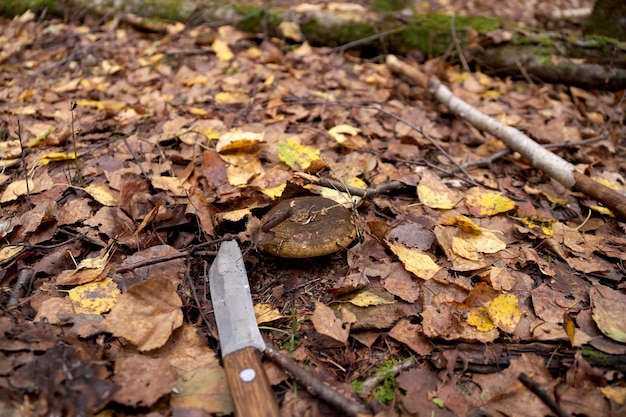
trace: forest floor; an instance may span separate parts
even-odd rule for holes
[[[583,195],[564,188],[514,153],[489,158],[506,148],[501,142],[455,117],[425,90],[395,76],[380,59],[338,54],[335,49],[268,38],[223,25],[214,31],[171,23],[168,34],[142,32],[114,21],[65,22],[28,13],[13,19],[0,18],[0,268],[0,415],[5,416],[198,416],[231,414],[233,407],[219,357],[219,339],[208,289],[208,272],[222,237],[236,237],[241,245],[261,333],[310,373],[379,416],[531,416],[560,415],[617,416],[626,413],[626,254],[625,223]],[[480,111],[521,130],[603,184],[626,194],[626,133],[623,94],[499,77],[433,61],[411,63],[433,67],[453,92]],[[348,207],[359,235],[351,246],[318,258],[286,259],[259,251],[247,226],[288,195],[323,195]],[[269,361],[263,362],[284,416],[344,415],[310,394]],[[442,5],[422,3],[420,12],[491,13],[534,26],[543,2],[513,1],[494,9],[492,0]],[[323,177],[360,188],[389,186],[386,192],[361,199],[313,183]],[[557,404],[553,409],[528,386],[535,383]],[[588,6],[590,2],[562,1],[560,7]],[[577,25],[562,24],[560,30],[577,32]],[[312,214],[301,224],[318,221]]]

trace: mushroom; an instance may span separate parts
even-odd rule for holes
[[[357,232],[350,210],[332,200],[318,196],[309,196],[286,199],[282,201],[275,206],[260,220],[250,222],[248,228],[253,243],[259,250],[272,255],[285,258],[307,258],[327,255],[347,247],[356,238]]]

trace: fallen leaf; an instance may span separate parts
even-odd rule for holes
[[[108,185],[101,183],[93,183],[84,188],[85,193],[86,192],[98,202],[105,206],[109,206],[114,207],[119,205],[120,203],[118,196],[112,191]]]
[[[286,317],[281,314],[277,308],[273,307],[270,304],[260,303],[253,306],[257,324],[263,324],[271,322]]]
[[[626,317],[626,295],[620,292],[603,285],[597,285],[592,287],[589,293],[593,314],[592,316],[601,332],[610,338],[621,343],[626,343],[626,322],[623,317]]]
[[[394,300],[388,300],[373,293],[368,291],[364,291],[348,299],[349,302],[359,307],[363,307],[379,305],[388,304],[394,304]]]
[[[472,187],[465,195],[465,204],[471,214],[479,217],[492,216],[499,213],[503,213],[512,210],[515,206],[515,202],[507,197],[506,197],[500,192],[485,189],[478,187]]]
[[[68,291],[74,310],[78,314],[100,314],[105,313],[112,309],[117,302],[121,293],[117,285],[113,280],[107,278],[101,281],[90,283],[78,286]]]
[[[139,406],[146,407],[152,406],[160,398],[165,395],[170,393],[176,382],[176,375],[171,365],[164,358],[153,358],[138,354],[133,354],[129,356],[116,359],[113,380],[120,389],[115,392],[113,399],[117,402],[124,405],[135,407]]]
[[[425,280],[429,280],[437,274],[441,268],[435,263],[429,255],[417,249],[411,249],[398,242],[387,242],[390,248],[398,257],[406,269],[416,275],[416,276]]]
[[[160,277],[153,277],[133,287],[127,292],[121,295],[117,303],[100,326],[104,330],[113,334],[118,337],[124,337],[136,345],[140,351],[146,351],[163,346],[172,334],[173,330],[181,326],[183,321],[183,315],[181,309],[182,303],[172,283],[168,279]]]
[[[451,190],[443,183],[440,178],[430,171],[425,171],[422,176],[422,178],[417,187],[417,192],[420,202],[431,208],[438,209],[451,209],[455,207],[461,199],[461,197],[458,193]]]
[[[321,160],[321,155],[320,150],[310,147],[302,145],[297,141],[292,139],[286,139],[288,140],[283,140],[277,143],[279,159],[291,168],[295,170],[306,170],[314,164],[318,165],[323,163]]]
[[[356,321],[355,315],[346,309],[341,308],[341,318],[338,318],[332,309],[320,302],[316,301],[315,306],[315,310],[311,318],[311,320],[317,332],[345,344],[347,342],[350,331],[350,325]]]
[[[486,305],[489,316],[495,325],[501,330],[507,333],[513,333],[523,314],[522,310],[518,309],[518,300],[516,296],[511,294],[501,294]]]

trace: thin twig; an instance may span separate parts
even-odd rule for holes
[[[8,301],[7,305],[9,309],[13,309],[19,305],[19,301],[25,294],[25,289],[27,285],[32,279],[34,276],[34,269],[24,267],[19,270],[16,281],[12,288],[10,297]]]
[[[24,148],[22,142],[21,127],[21,123],[19,119],[17,120],[18,128],[16,132],[15,132],[18,138],[19,143],[20,147],[20,156],[24,173],[24,177],[26,190],[26,201],[28,208],[32,208],[30,197],[30,188],[28,178],[28,172],[26,163],[25,159],[25,155]]]
[[[302,384],[309,393],[321,399],[338,410],[344,415],[351,416],[371,416],[364,406],[350,398],[345,397],[332,388],[328,386],[298,365],[290,358],[276,350],[272,344],[266,340],[266,348],[264,352],[267,357],[281,367],[283,371],[293,378],[299,383]]]
[[[465,72],[470,73],[471,71],[467,62],[465,58],[456,33],[455,18],[455,13],[452,13],[450,17],[450,26],[451,36],[453,40],[455,48]]]
[[[137,164],[141,172],[144,179],[148,181],[149,177],[146,173],[137,156],[133,150],[132,149],[125,136],[121,137],[134,160]]]
[[[363,189],[348,185],[340,181],[327,178],[323,178],[300,172],[296,172],[294,176],[324,187],[333,188],[341,192],[347,192],[350,194],[364,198],[373,198],[378,196],[383,193],[390,191],[399,189],[405,186],[399,181],[389,181],[378,185],[374,187],[370,187]]]
[[[135,263],[118,267],[115,271],[117,273],[123,273],[131,271],[135,269],[182,258],[198,253],[199,250],[211,245],[228,240],[232,240],[236,237],[230,234],[226,234],[221,238],[199,244],[192,247],[187,250],[184,250],[177,253],[142,260]],[[217,251],[204,251],[203,253],[207,255],[213,256],[217,255]]]
[[[520,373],[518,379],[533,393],[542,400],[546,406],[547,406],[559,417],[571,417],[571,414],[561,408],[547,391],[545,387],[542,386],[538,383],[529,377],[524,373]]]
[[[381,44],[384,37],[406,30],[405,26],[386,31],[381,33],[377,33],[364,38],[363,38],[344,44],[339,47],[335,48],[333,52],[338,51],[342,56],[346,50],[354,47],[364,45],[376,40],[381,40]]]
[[[195,285],[191,277],[190,269],[191,265],[191,262],[187,262],[187,270],[186,275],[189,287],[190,287],[193,297],[198,309],[200,315],[204,323],[207,326],[207,330],[211,328],[210,322],[208,320],[205,314],[199,299]],[[206,267],[205,270],[205,275],[202,279],[206,279]]]

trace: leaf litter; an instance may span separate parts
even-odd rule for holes
[[[272,323],[266,334],[311,372],[343,390],[376,377],[375,369],[391,368],[372,390],[352,392],[381,415],[468,415],[475,413],[540,416],[550,413],[545,404],[518,380],[522,372],[546,390],[566,412],[596,416],[624,411],[626,335],[624,327],[624,223],[581,195],[563,189],[515,155],[467,169],[473,182],[452,174],[454,165],[480,161],[503,148],[500,143],[447,114],[422,90],[394,77],[385,65],[302,43],[288,46],[279,40],[264,39],[224,26],[210,43],[201,43],[202,28],[183,32],[176,24],[165,37],[121,27],[90,27],[53,21],[47,28],[30,13],[4,22],[2,30],[14,46],[2,53],[0,112],[9,129],[0,142],[1,176],[0,256],[3,312],[0,316],[0,409],[3,415],[32,414],[95,415],[104,409],[135,416],[146,411],[170,416],[192,408],[201,413],[230,414],[233,409],[215,347],[217,339],[205,276],[217,246],[211,239],[234,233],[249,250],[245,255],[260,322]],[[618,191],[625,192],[623,123],[597,115],[612,115],[617,95],[529,83],[444,68],[451,90],[482,111],[530,133],[543,143],[578,142],[583,131],[606,132],[605,142],[562,148],[562,155]],[[351,206],[360,230],[360,242],[340,254],[294,262],[256,253],[245,233],[245,221],[260,216],[295,186],[298,193],[333,193]],[[297,401],[288,378],[267,368],[287,416],[311,409],[318,415],[333,413],[312,397],[299,392]],[[401,187],[351,204],[351,195],[303,181],[308,173],[365,189],[398,180]],[[87,35],[104,40],[63,66],[47,67],[65,53],[42,44],[79,48]]]

